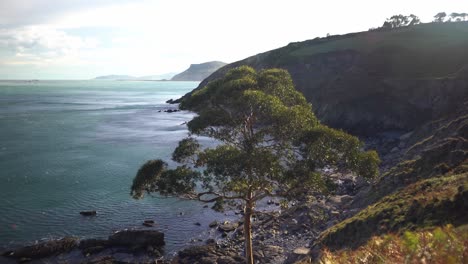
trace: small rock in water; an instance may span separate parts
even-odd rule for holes
[[[193,224],[196,224],[194,225],[201,226],[201,223],[197,222]]]
[[[94,216],[98,213],[94,210],[92,211],[81,211],[80,214],[84,216]]]

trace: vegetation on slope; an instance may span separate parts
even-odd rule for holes
[[[468,22],[456,23],[424,24],[401,28],[395,30],[373,31],[327,38],[322,41],[311,41],[303,43],[296,43],[290,44],[293,48],[289,51],[290,55],[286,57],[291,60],[297,60],[304,57],[325,53],[348,50],[352,50],[369,56],[369,66],[377,66],[379,70],[378,74],[398,78],[408,77],[413,78],[444,77],[455,72],[468,63],[468,54],[464,51],[468,42]]]
[[[446,226],[416,232],[406,231],[402,235],[390,234],[373,237],[364,245],[355,250],[345,250],[337,252],[333,252],[328,250],[324,251],[318,263],[324,264],[333,263],[349,264],[366,263],[432,263],[449,264],[468,263],[468,248],[467,244],[468,238],[468,227],[466,225],[456,228],[451,225]]]
[[[354,206],[364,209],[357,214],[334,226],[322,233],[320,243],[332,249],[338,249],[346,247],[356,247],[361,245],[374,235],[446,224],[462,225],[468,223],[468,160],[468,116],[465,109],[451,117],[426,124],[412,134],[409,140],[412,144],[408,146],[401,162],[383,174],[372,188],[358,195],[354,201]]]
[[[333,250],[345,247],[350,247],[355,248],[360,246],[373,236],[387,233],[448,224],[460,225],[468,222],[468,216],[466,213],[468,210],[468,173],[461,174],[429,179],[418,182],[407,187],[400,191],[385,197],[378,202],[366,208],[354,216],[334,226],[327,230],[321,235],[320,243]]]

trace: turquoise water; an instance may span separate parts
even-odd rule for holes
[[[188,135],[184,123],[192,118],[194,114],[187,112],[166,113],[158,111],[173,107],[164,102],[171,98],[177,98],[196,87],[198,83],[192,82],[74,81],[43,81],[34,83],[2,81],[0,88],[0,248],[68,235],[83,237],[107,237],[112,231],[127,228],[140,228],[143,219],[154,219],[158,224],[156,228],[166,233],[166,252],[177,250],[191,239],[206,232],[206,225],[196,226],[195,222],[205,223],[221,217],[197,202],[171,198],[149,197],[136,202],[128,195],[131,182],[140,165],[148,159],[161,158],[168,160],[173,149],[181,138]],[[83,217],[78,213],[83,210],[98,210],[97,217]]]

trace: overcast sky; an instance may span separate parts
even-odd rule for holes
[[[183,71],[192,63],[200,63],[213,60],[232,62],[266,51],[286,45],[290,42],[300,41],[324,36],[328,33],[337,34],[367,30],[372,27],[381,26],[384,20],[394,14],[417,14],[423,22],[430,22],[434,14],[440,11],[450,12],[468,12],[468,0],[395,0],[391,1],[365,0],[319,0],[239,0],[233,1],[211,0],[133,0],[0,0],[0,79],[86,79],[109,74],[149,75]]]

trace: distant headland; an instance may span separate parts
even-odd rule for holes
[[[220,68],[227,64],[219,61],[212,61],[199,64],[191,64],[188,69],[180,73],[169,73],[157,75],[152,75],[137,77],[129,75],[116,75],[116,74],[100,76],[93,79],[98,80],[110,80],[133,81],[202,81]]]

